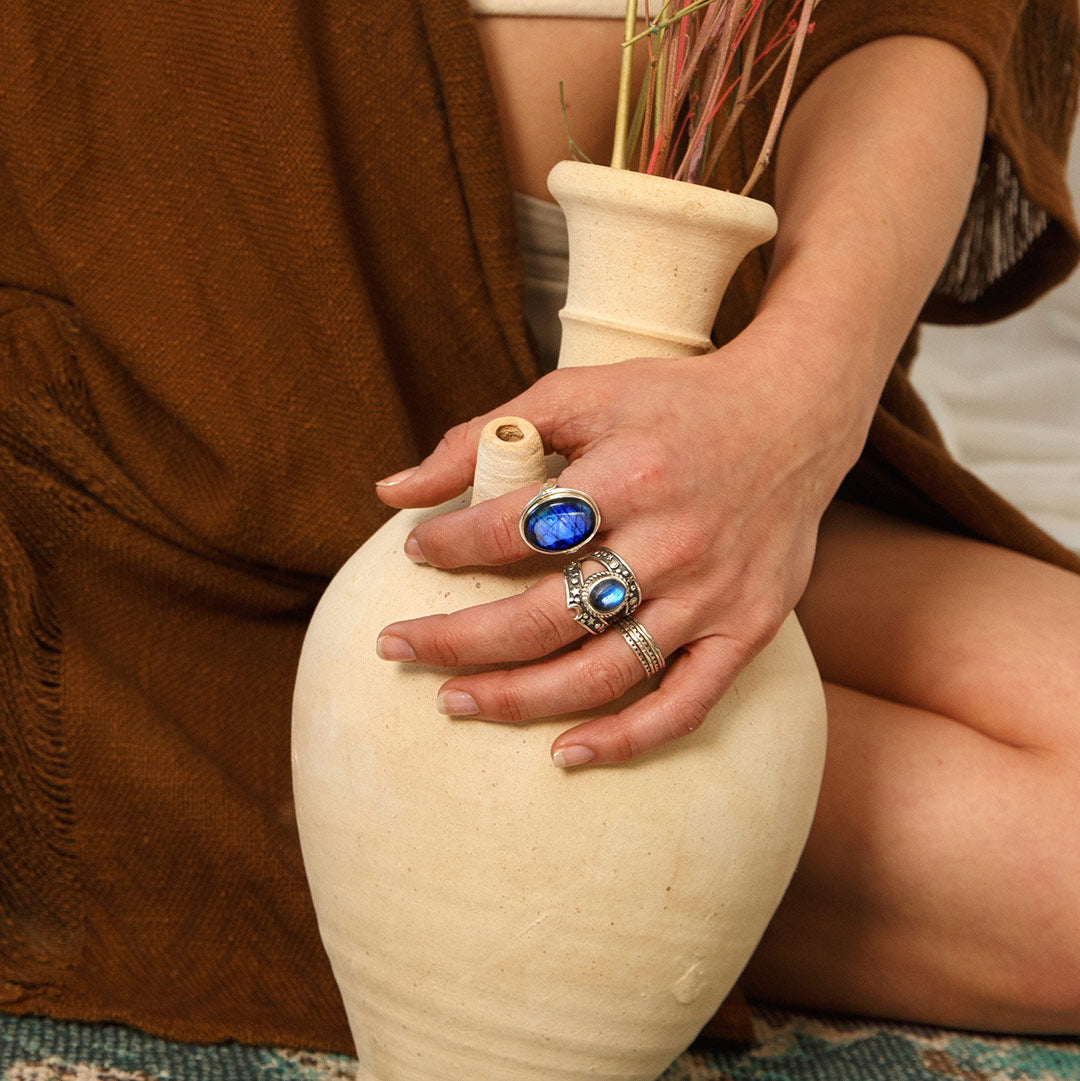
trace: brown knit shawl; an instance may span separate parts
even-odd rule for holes
[[[495,107],[464,0],[189,0],[171,5],[134,0],[0,0],[0,1007],[13,1011],[128,1022],[177,1039],[236,1039],[347,1049],[351,1044],[305,888],[290,797],[288,743],[290,688],[305,623],[327,579],[387,514],[371,492],[375,478],[416,461],[451,424],[507,400],[536,375],[522,325],[518,257]],[[993,91],[993,120],[970,222],[931,308],[953,320],[1000,315],[1057,282],[1077,258],[1077,238],[1061,173],[1077,68],[1075,10],[1063,0],[822,1],[802,81],[860,42],[899,31],[953,39],[977,59]],[[900,370],[890,384],[852,489],[910,513],[1074,566],[1068,555],[949,460]],[[753,259],[731,293],[728,332],[748,318],[764,264]]]

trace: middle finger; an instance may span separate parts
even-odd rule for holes
[[[541,657],[574,641],[584,633],[567,608],[562,574],[551,574],[515,596],[473,606],[453,613],[432,615],[389,624],[380,633],[375,646],[379,655],[388,660],[405,660],[446,667],[517,662]]]
[[[537,659],[560,649],[582,637],[585,632],[567,601],[566,572],[550,574],[516,595],[453,612],[394,622],[383,628],[376,642],[376,651],[385,660],[410,661],[445,667],[500,664]],[[579,583],[595,574],[600,589],[607,585],[626,588],[626,607],[603,619],[603,623],[630,612],[656,583],[654,578],[639,579],[630,569],[633,563],[611,553],[593,550],[576,559]]]

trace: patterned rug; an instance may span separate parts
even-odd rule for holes
[[[749,1047],[697,1044],[672,1064],[660,1081],[1080,1081],[1080,1041],[1015,1039],[888,1023],[754,1009],[756,1044]],[[161,1040],[122,1026],[60,1023],[38,1018],[18,1018],[0,1014],[0,1081],[357,1081],[354,1061],[348,1057],[268,1047],[186,1044]]]

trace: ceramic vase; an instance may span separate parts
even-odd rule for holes
[[[586,714],[515,725],[446,718],[434,708],[446,671],[380,661],[373,650],[377,632],[390,621],[465,607],[516,593],[566,561],[543,556],[503,569],[440,570],[410,563],[401,552],[405,537],[420,519],[439,510],[398,513],[345,564],[322,598],[306,636],[296,684],[293,743],[294,788],[304,859],[322,935],[350,1020],[363,1081],[654,1081],[704,1026],[742,970],[789,881],[809,829],[824,763],[825,713],[821,683],[801,630],[792,616],[694,734],[621,765],[561,771],[549,762],[551,740]],[[737,196],[578,163],[563,163],[552,173],[551,190],[568,213],[571,273],[561,365],[609,362],[636,355],[681,355],[709,348],[709,332],[723,289],[740,258],[776,228],[770,207]],[[474,495],[478,498],[536,483],[546,476],[541,440],[523,417],[490,423],[481,442]]]

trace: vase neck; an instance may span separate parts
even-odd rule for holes
[[[766,203],[697,185],[576,162],[562,162],[553,170],[548,183],[566,216],[569,250],[569,272],[559,367],[609,362],[634,356],[675,356],[706,351],[711,347],[710,335],[722,297],[733,273],[748,252],[775,234],[776,216]]]

